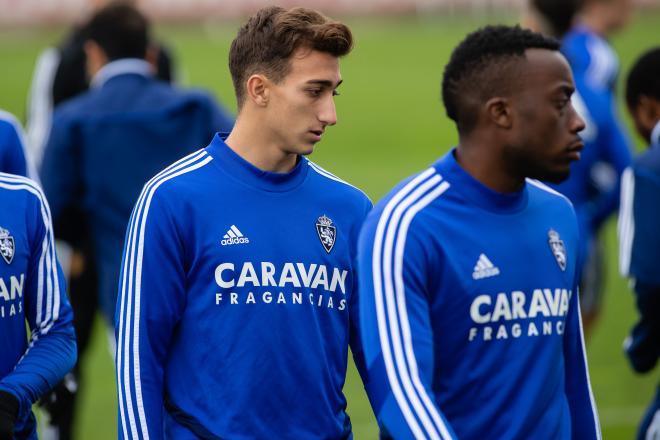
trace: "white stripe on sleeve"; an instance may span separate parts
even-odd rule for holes
[[[626,168],[623,173],[621,180],[620,206],[617,228],[617,232],[619,240],[619,269],[622,276],[629,276],[633,241],[635,232],[634,225],[634,214],[633,210],[634,202],[634,192],[635,182],[634,173],[631,168]]]
[[[409,427],[416,438],[429,438],[433,439],[450,438],[448,430],[421,384],[413,351],[409,324],[405,307],[405,294],[398,258],[402,253],[397,252],[394,271],[396,279],[392,279],[392,263],[394,246],[399,244],[401,236],[395,242],[395,236],[401,217],[405,218],[405,223],[401,225],[400,233],[406,234],[409,223],[417,212],[445,191],[449,186],[431,167],[406,184],[386,205],[378,223],[374,242],[372,262],[375,300],[380,341],[389,382],[398,405]],[[424,429],[418,424],[419,419]]]
[[[140,304],[142,265],[146,224],[150,204],[156,189],[166,181],[204,166],[213,159],[202,149],[180,160],[157,175],[146,184],[139,198],[129,223],[129,232],[122,269],[123,273],[121,291],[118,341],[116,362],[117,368],[118,396],[123,434],[127,438],[139,439],[141,434],[144,440],[149,439],[143,400],[140,367]],[[127,431],[125,411],[127,411],[131,433],[130,438]],[[131,384],[134,385],[135,399],[133,396]],[[136,418],[140,426],[139,433]]]

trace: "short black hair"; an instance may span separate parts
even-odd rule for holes
[[[531,7],[536,10],[551,27],[553,32],[553,36],[560,38],[571,28],[574,17],[583,5],[583,0],[530,0]]]
[[[642,55],[635,63],[628,74],[626,86],[626,100],[628,107],[632,109],[637,105],[641,96],[646,96],[660,101],[660,47],[655,47]]]
[[[110,61],[125,58],[145,58],[149,39],[149,24],[147,19],[138,9],[126,2],[114,2],[97,11],[91,18],[86,26],[86,33],[87,39],[96,42],[103,50]]]
[[[456,122],[460,134],[470,132],[476,122],[476,106],[499,94],[506,93],[514,86],[514,80],[510,77],[516,73],[511,67],[515,67],[511,61],[524,59],[526,50],[536,48],[558,51],[560,46],[556,39],[516,26],[497,25],[483,27],[471,33],[455,48],[445,69],[442,84],[442,97],[448,117]]]

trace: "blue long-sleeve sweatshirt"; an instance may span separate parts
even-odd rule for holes
[[[360,270],[360,321],[368,378],[367,392],[384,435],[399,439],[595,439],[600,437],[598,420],[590,388],[581,330],[576,281],[578,231],[573,208],[566,198],[536,181],[528,180],[521,192],[503,195],[490,190],[464,171],[454,158],[453,150],[425,171],[401,183],[375,207],[364,224],[359,240],[358,263]]]
[[[36,423],[30,407],[60,381],[73,366],[76,359],[76,348],[71,309],[66,295],[64,278],[56,257],[49,208],[42,191],[34,182],[26,178],[0,172],[0,278],[0,373],[0,390],[11,393],[19,401],[19,411],[14,427],[17,438],[36,438]],[[26,320],[30,330],[29,340],[26,332]]]
[[[251,439],[255,438],[326,439],[352,438],[343,392],[349,343],[359,369],[364,370],[357,326],[357,282],[355,264],[358,230],[371,205],[368,197],[303,157],[292,171],[284,174],[261,171],[239,157],[217,135],[209,146],[164,170],[146,185],[134,209],[127,233],[116,316],[119,437],[133,439],[192,438]]]

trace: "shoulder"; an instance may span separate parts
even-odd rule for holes
[[[15,201],[18,200],[23,200],[29,205],[37,206],[39,210],[43,209],[45,213],[50,211],[43,191],[37,182],[29,178],[18,175],[0,172],[0,205],[4,205],[9,200]],[[50,217],[49,213],[46,217]]]
[[[360,206],[368,205],[370,208],[372,203],[368,196],[362,190],[340,178],[310,160],[305,159],[305,165],[309,167],[309,172],[311,176],[317,183],[320,187],[327,188],[328,193],[334,194],[340,197],[346,202]]]
[[[0,110],[0,141],[9,145],[0,145],[0,147],[13,145],[14,146],[25,146],[24,133],[23,128],[20,123],[14,115],[6,111]]]
[[[212,94],[204,90],[193,88],[186,88],[171,84],[161,80],[153,79],[148,82],[154,94],[157,93],[165,96],[175,103],[177,102],[182,103],[195,104],[199,106],[209,107],[216,106],[216,101]]]
[[[136,205],[136,209],[141,204],[148,208],[154,201],[158,204],[169,204],[179,201],[185,201],[190,199],[192,188],[199,188],[199,181],[206,178],[205,172],[213,159],[211,155],[203,149],[201,149],[184,157],[176,162],[167,167],[150,179],[143,187],[141,194]]]
[[[22,128],[19,122],[16,117],[12,114],[4,110],[0,110],[0,129],[5,130],[10,130],[16,132],[21,132]]]
[[[186,89],[174,87],[172,89],[181,96],[186,98],[190,100],[197,101],[202,103],[211,104],[215,104],[215,99],[212,94],[204,90],[195,88]]]
[[[388,222],[393,218],[401,218],[405,216],[412,221],[421,214],[434,202],[439,199],[446,190],[450,187],[450,183],[444,180],[436,168],[432,166],[405,179],[398,184],[381,200],[376,205],[370,214],[368,219],[371,224],[382,221]]]
[[[637,156],[633,161],[633,169],[637,172],[643,172],[645,171],[660,174],[660,145],[656,145],[651,148]]]
[[[154,82],[152,94],[158,100],[162,102],[162,107],[168,109],[177,109],[185,111],[189,116],[203,114],[209,117],[214,117],[219,113],[230,119],[229,112],[223,107],[222,107],[213,94],[203,90],[192,88],[182,88],[159,80]],[[192,108],[196,112],[190,112]]]
[[[437,191],[439,187],[446,187],[450,184],[444,180],[441,175],[435,167],[431,166],[422,171],[410,176],[397,184],[377,205],[377,209],[382,209],[389,205],[390,206],[405,204],[410,204],[420,199],[425,196],[429,198],[433,198],[433,190]]]
[[[531,202],[534,202],[548,210],[553,210],[557,209],[566,210],[574,213],[573,203],[564,195],[553,189],[547,185],[535,179],[527,178],[526,181],[530,195]]]
[[[80,117],[85,117],[96,113],[100,110],[99,105],[99,89],[90,89],[78,95],[64,101],[60,104],[56,106],[53,112],[53,124],[55,124],[65,120],[73,120]]]

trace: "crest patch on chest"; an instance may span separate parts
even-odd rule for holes
[[[328,254],[332,250],[336,241],[336,236],[337,232],[336,228],[331,219],[324,215],[317,219],[317,221],[315,225],[317,233],[322,245]]]
[[[13,236],[10,235],[9,231],[1,227],[0,228],[0,254],[4,260],[7,264],[11,264],[15,253],[15,242]]]
[[[548,232],[548,242],[551,250],[561,270],[564,271],[566,270],[567,262],[567,258],[565,246],[563,241],[555,230],[551,229]]]

